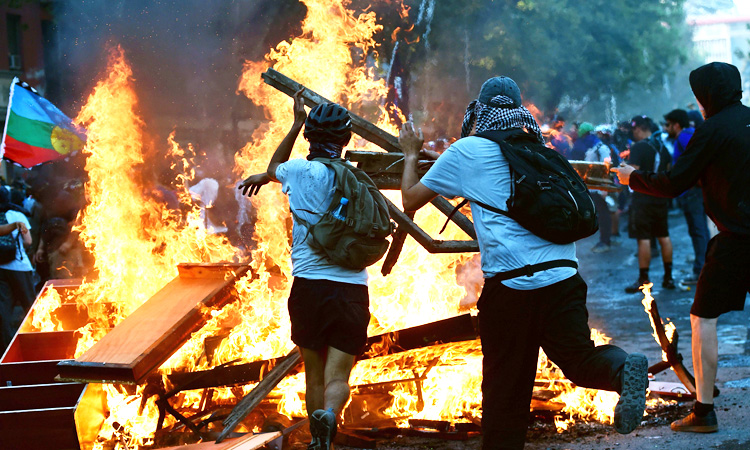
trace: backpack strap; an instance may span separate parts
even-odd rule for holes
[[[571,260],[559,259],[561,260],[554,260],[526,266],[516,269],[499,273],[492,278],[497,279],[501,281],[518,277],[523,276],[531,277],[534,273],[558,267],[570,267],[575,269],[579,268],[576,262]]]
[[[442,234],[442,233],[446,228],[448,224],[451,220],[455,213],[468,203],[471,202],[479,205],[485,209],[510,217],[507,211],[505,211],[475,200],[464,199],[457,205],[453,209],[449,215],[448,213],[447,219],[443,226],[440,230],[438,234]]]
[[[475,135],[475,136],[490,140],[500,145],[502,142],[506,142],[508,140],[527,140],[536,141],[535,137],[527,133],[523,129],[517,128],[506,130],[489,130]],[[447,217],[448,218],[439,232],[440,235],[446,228],[451,219],[459,209],[463,207],[466,203],[470,201],[479,205],[484,208],[499,214],[508,216],[508,212],[475,200],[465,199],[457,205]]]

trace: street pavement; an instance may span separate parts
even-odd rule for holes
[[[666,423],[641,427],[629,435],[618,435],[615,431],[572,440],[560,435],[560,441],[530,442],[527,448],[534,449],[698,449],[709,448],[732,449],[750,449],[750,394],[750,302],[746,297],[745,311],[724,314],[718,320],[719,351],[720,355],[717,384],[722,393],[715,401],[720,429],[716,434],[674,433]],[[627,238],[626,221],[622,221],[621,243],[608,252],[596,254],[590,250],[598,240],[598,234],[577,243],[580,271],[589,288],[587,302],[590,315],[589,325],[603,332],[612,339],[612,343],[630,352],[640,352],[647,356],[651,365],[661,360],[661,349],[653,338],[649,318],[641,302],[643,293],[627,294],[624,289],[638,278],[638,265],[635,240]],[[659,252],[653,252],[649,275],[654,285],[652,292],[662,318],[668,318],[674,323],[679,334],[678,349],[684,358],[684,364],[692,374],[691,335],[689,313],[696,287],[679,286],[674,290],[662,289],[663,266]],[[688,276],[692,271],[693,251],[685,220],[678,209],[669,215],[670,235],[674,247],[673,264],[673,275],[676,281]],[[669,370],[655,376],[657,380],[678,381],[676,376]],[[682,403],[682,410],[691,406],[691,401]]]

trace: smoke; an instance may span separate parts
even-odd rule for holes
[[[174,177],[165,154],[168,147],[167,136],[174,131],[176,140],[185,149],[190,142],[195,150],[194,163],[198,178],[215,177],[222,187],[216,205],[236,210],[234,194],[233,156],[247,141],[254,127],[265,120],[262,110],[236,91],[244,60],[261,60],[269,48],[290,35],[304,14],[304,7],[295,2],[219,0],[78,0],[51,3],[50,8],[55,19],[53,60],[48,64],[55,74],[48,82],[63,108],[75,116],[106,68],[109,48],[121,45],[134,74],[134,85],[139,101],[137,114],[144,120],[146,136],[144,151],[148,163],[143,167],[144,179],[165,184]],[[217,221],[229,224],[235,217],[231,213]]]

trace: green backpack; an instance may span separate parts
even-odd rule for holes
[[[331,203],[318,222],[313,226],[291,211],[297,221],[307,227],[308,233],[312,238],[310,243],[313,250],[323,254],[331,263],[349,269],[361,270],[373,264],[382,258],[389,246],[389,242],[386,238],[393,232],[394,227],[391,221],[385,198],[371,179],[362,170],[351,165],[342,159],[316,158],[312,159],[329,167],[335,172],[335,190]],[[348,199],[345,222],[337,218],[332,214],[339,207],[342,197]]]

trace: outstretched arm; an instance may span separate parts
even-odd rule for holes
[[[415,211],[437,196],[437,194],[419,182],[417,171],[418,158],[423,142],[423,136],[421,130],[415,131],[414,126],[412,122],[405,122],[399,135],[399,143],[404,153],[404,168],[401,185],[402,200],[403,206],[405,211]]]
[[[279,145],[274,153],[268,166],[266,172],[249,176],[238,185],[238,189],[242,190],[243,194],[249,196],[256,195],[262,186],[272,181],[278,182],[275,175],[277,169],[279,165],[289,160],[295,141],[303,127],[307,115],[304,106],[304,101],[301,95],[304,90],[304,87],[294,94],[294,121],[290,130]]]

